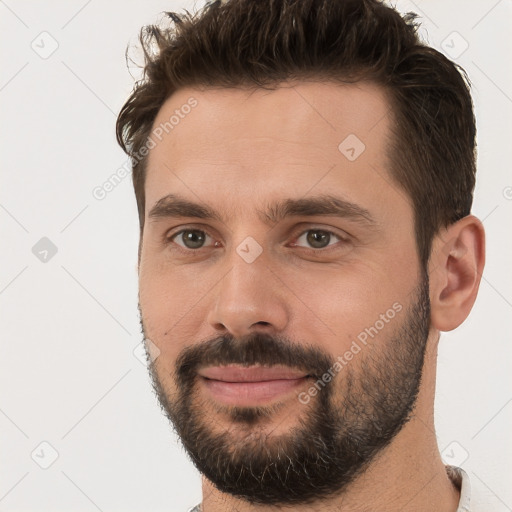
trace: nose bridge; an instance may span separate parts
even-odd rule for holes
[[[270,263],[262,246],[251,237],[247,237],[237,246],[230,248],[230,254],[226,255],[229,270],[215,289],[215,299],[208,319],[210,324],[217,329],[226,329],[236,336],[242,336],[249,333],[255,324],[260,324],[268,325],[278,331],[284,329],[288,316],[280,282],[276,280],[269,268]]]

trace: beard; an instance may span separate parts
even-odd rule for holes
[[[391,442],[411,417],[419,390],[430,324],[429,277],[424,273],[403,321],[385,341],[378,339],[369,343],[305,405],[297,400],[297,406],[289,409],[295,417],[293,426],[282,434],[271,434],[279,425],[275,419],[283,407],[290,407],[289,401],[263,406],[241,407],[216,404],[202,396],[198,389],[198,368],[233,364],[246,365],[283,365],[305,372],[314,384],[334,365],[334,357],[312,345],[293,343],[285,338],[257,332],[236,340],[229,334],[185,348],[176,360],[173,375],[176,393],[167,392],[157,372],[157,361],[148,360],[154,390],[164,413],[169,419],[196,468],[221,491],[253,503],[272,505],[307,504],[341,494]]]

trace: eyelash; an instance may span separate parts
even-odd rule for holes
[[[192,249],[184,248],[174,242],[174,239],[181,234],[187,231],[198,231],[205,234],[211,238],[214,238],[207,230],[198,228],[192,226],[169,234],[164,234],[164,243],[167,245],[173,244],[174,245],[173,249],[185,254],[199,253],[204,249],[209,248],[204,246],[197,249]],[[312,231],[318,231],[335,237],[344,244],[348,243],[349,241],[348,237],[343,237],[333,231],[319,227],[311,227],[302,231],[298,231],[293,235],[294,243],[303,235]],[[315,254],[317,255],[321,253],[328,253],[339,248],[336,244],[329,245],[324,248],[309,248],[301,246],[295,246],[309,253]]]

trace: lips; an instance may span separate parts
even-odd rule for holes
[[[301,378],[307,376],[306,373],[289,368],[278,366],[267,367],[259,366],[244,367],[231,365],[231,366],[208,367],[199,371],[198,374],[206,378],[226,382],[259,382],[277,380],[289,380]]]
[[[304,372],[281,366],[266,367],[260,366],[245,367],[233,365],[227,366],[201,368],[198,373],[204,386],[209,394],[217,401],[228,405],[249,406],[261,405],[290,394],[303,384],[310,377]]]

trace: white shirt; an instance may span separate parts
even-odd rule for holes
[[[488,486],[475,475],[470,482],[470,478],[467,472],[461,468],[456,466],[446,466],[448,475],[454,484],[461,492],[458,508],[455,512],[509,512],[510,510]],[[188,512],[201,512],[201,505],[199,504],[189,510]]]
[[[460,490],[461,494],[458,507],[456,512],[505,512],[511,510],[474,472],[471,479],[466,471],[459,467],[453,466],[447,466],[447,472],[454,483]],[[454,475],[450,474],[451,469]]]

